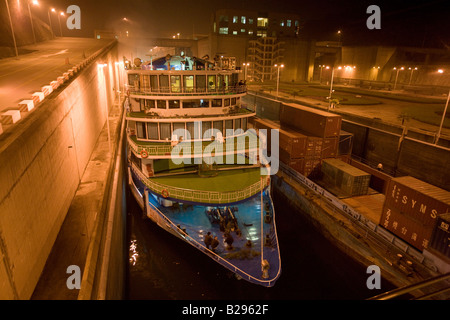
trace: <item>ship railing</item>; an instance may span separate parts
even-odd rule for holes
[[[141,144],[133,140],[130,135],[127,138],[131,149],[138,155],[145,151],[147,152],[149,156],[169,156],[172,154],[178,155],[186,151],[187,145],[190,144],[190,155],[194,156],[203,154],[206,148],[211,149],[214,145],[210,144],[219,144],[220,142],[216,141],[212,141],[208,144],[185,141],[177,144],[173,146],[170,144],[155,143],[154,145],[149,145]],[[257,139],[255,148],[251,148],[250,138],[248,139],[242,136],[233,138],[234,149],[233,153],[242,153],[248,151],[257,151],[259,144],[259,139]],[[226,139],[223,145],[223,154],[228,151],[226,145]],[[220,154],[218,150],[214,150],[215,156],[219,156]],[[253,133],[247,133],[243,135],[249,135]]]
[[[246,93],[247,91],[247,85],[240,85],[223,87],[205,88],[190,87],[176,88],[153,88],[138,86],[128,85],[128,90],[131,95],[138,95],[161,96],[165,96],[182,95],[186,96],[193,95],[191,96],[204,95],[230,95]]]
[[[153,192],[159,194],[168,194],[168,197],[188,201],[204,203],[211,203],[220,204],[238,202],[251,197],[261,191],[264,186],[262,188],[260,181],[259,181],[248,186],[243,189],[234,191],[223,191],[225,192],[202,190],[188,189],[162,184],[157,182],[153,179],[150,179],[133,163],[131,167],[133,171],[145,185],[149,189]]]
[[[260,283],[264,283],[270,286],[272,282],[276,280],[280,274],[281,268],[279,268],[276,276],[269,280],[260,279],[253,276],[247,273],[241,269],[237,267],[216,253],[211,250],[207,248],[192,237],[188,234],[184,232],[167,217],[155,206],[147,199],[145,199],[151,208],[149,209],[156,212],[159,216],[163,218],[167,225],[169,227],[176,232],[182,237],[190,244],[195,247],[199,250],[211,256],[220,263],[229,269],[233,271],[243,278],[245,277],[249,281],[253,280]],[[260,185],[258,189],[263,190],[266,186],[262,179],[257,183]]]
[[[394,250],[398,250],[409,255],[412,258],[421,264],[426,265],[429,263],[421,252],[416,249],[378,225],[356,210],[336,197],[325,189],[318,185],[284,163],[280,161],[279,167],[283,172],[287,173],[290,179],[292,179],[298,183],[305,186],[319,196],[320,199],[325,201],[321,203],[325,205],[332,211],[342,214],[349,219],[357,226],[363,229],[366,233],[366,237],[371,236],[371,238],[380,243],[388,246]],[[427,267],[433,267],[431,264]]]

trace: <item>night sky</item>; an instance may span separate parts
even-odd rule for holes
[[[153,37],[168,37],[179,32],[186,37],[192,37],[193,33],[206,34],[210,31],[211,15],[216,9],[244,9],[265,12],[291,12],[299,14],[303,20],[302,37],[319,40],[338,40],[337,30],[342,29],[342,40],[345,45],[360,44],[409,45],[423,47],[447,47],[450,43],[450,11],[448,7],[448,0],[428,1],[376,1],[343,0],[339,1],[323,0],[276,0],[169,0],[165,1],[141,0],[39,0],[43,7],[55,6],[64,11],[71,3],[81,7],[81,30],[68,31],[66,35],[92,37],[95,29],[126,29],[133,30],[134,34],[142,34]],[[381,10],[381,30],[367,30],[366,21],[369,16],[366,12],[367,7],[372,4],[378,5]],[[40,15],[44,21],[48,21],[45,10],[33,9],[36,15]],[[24,0],[8,0],[11,5]],[[129,22],[122,21],[122,17],[127,17]],[[4,3],[0,7],[4,14]]]

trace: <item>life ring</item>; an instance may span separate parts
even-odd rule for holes
[[[146,158],[148,157],[148,152],[144,149],[142,149],[140,153],[141,157],[145,159]]]
[[[161,193],[161,195],[165,198],[167,198],[169,195],[169,193],[167,189],[163,189]]]

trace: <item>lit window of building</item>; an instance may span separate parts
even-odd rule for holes
[[[238,23],[238,16],[233,16],[233,23]]]
[[[245,16],[241,16],[241,23],[244,24],[246,23],[246,17]]]
[[[249,30],[248,33],[249,35],[253,35],[253,30]]]
[[[284,27],[284,20],[281,20],[280,25],[282,27]]]
[[[257,20],[257,26],[260,27],[267,27],[268,23],[268,18],[263,18],[259,17]]]
[[[291,27],[291,20],[287,20],[287,27]]]
[[[297,20],[295,20],[295,27],[298,27],[299,25],[299,21]]]
[[[228,27],[221,27],[219,30],[219,34],[228,34]]]
[[[244,29],[239,30],[242,32],[240,33],[245,33],[247,31]]]
[[[251,18],[249,18],[248,21],[249,24],[253,24],[253,19]]]
[[[233,35],[237,35],[239,33],[237,31],[233,31]]]

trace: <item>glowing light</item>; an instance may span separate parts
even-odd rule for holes
[[[33,0],[32,3],[34,5],[39,5],[39,4],[38,0]]]
[[[56,12],[55,8],[51,8],[52,13],[53,12]]]
[[[443,69],[438,69],[437,72],[442,74],[444,71]]]

